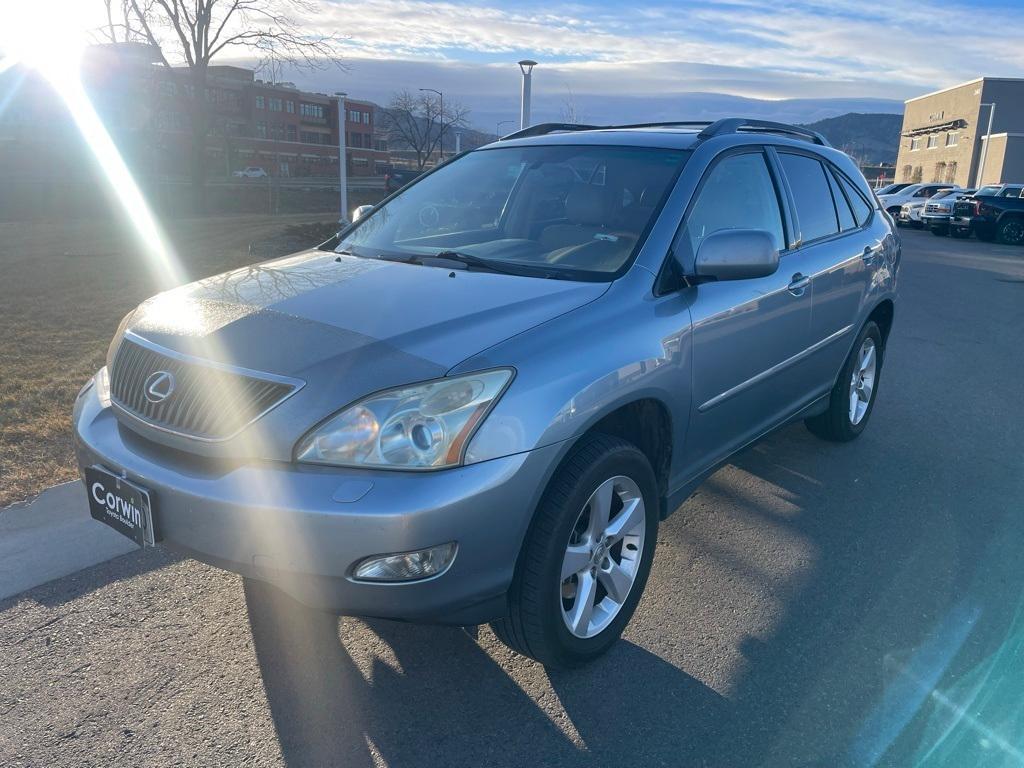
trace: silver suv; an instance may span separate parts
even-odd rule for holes
[[[105,365],[79,395],[74,414],[77,449],[92,515],[144,545],[161,544],[211,564],[277,585],[302,602],[345,614],[464,624],[488,622],[509,646],[552,666],[571,666],[600,655],[620,634],[641,597],[654,559],[658,525],[718,466],[768,432],[797,418],[825,440],[850,441],[864,430],[873,409],[892,320],[901,242],[853,161],[813,132],[779,124],[730,118],[716,122],[600,128],[564,125],[535,126],[448,162],[385,200],[323,247],[186,285],[149,299],[123,320]]]

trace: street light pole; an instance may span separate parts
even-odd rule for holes
[[[988,125],[982,148],[982,152],[975,187],[980,188],[983,182],[983,174],[988,152],[988,146],[991,141],[991,137],[993,126],[993,121],[996,103],[983,103],[979,105],[982,107],[988,106],[990,110]]]
[[[523,76],[520,127],[522,129],[529,127],[531,120],[531,104],[532,72],[533,68],[537,65],[536,61],[526,59],[518,62]]]
[[[516,120],[508,119],[509,120],[504,120],[496,122],[496,137],[500,139],[502,134],[501,133],[501,127],[502,125],[511,123],[514,124]]]
[[[443,93],[439,90],[428,88],[420,88],[420,92],[431,92],[437,94],[439,98],[440,123],[439,160],[443,163],[444,155],[443,139],[444,131]]]
[[[338,149],[340,201],[340,215],[339,222],[344,225],[349,223],[347,187],[347,177],[346,134],[345,130],[346,114],[345,98],[347,94],[343,92],[334,93],[338,98],[338,124],[339,142]]]

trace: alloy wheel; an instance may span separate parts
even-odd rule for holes
[[[588,638],[597,635],[613,621],[626,601],[638,574],[646,530],[646,512],[642,494],[637,483],[622,475],[610,478],[598,486],[581,510],[569,538],[562,564],[559,591],[563,619],[567,628],[575,637]]]
[[[1024,224],[1017,221],[1009,221],[1003,225],[1001,234],[1004,242],[1011,244],[1020,244],[1024,239]]]
[[[877,369],[877,354],[875,342],[871,337],[866,337],[859,351],[852,375],[849,398],[849,417],[851,424],[856,425],[862,421],[870,404],[875,385]]]

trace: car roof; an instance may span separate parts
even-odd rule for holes
[[[618,128],[596,129],[551,133],[536,136],[502,139],[487,146],[578,145],[644,146],[671,149],[690,149],[697,143],[699,130],[662,127],[650,127],[648,128]]]

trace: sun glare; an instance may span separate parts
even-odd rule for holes
[[[135,231],[156,281],[164,288],[183,282],[183,277],[177,261],[143,195],[82,84],[80,66],[83,53],[88,43],[89,21],[83,0],[60,0],[48,3],[16,3],[4,0],[3,23],[0,27],[0,72],[13,66],[27,67],[37,71],[48,81],[64,102]]]

